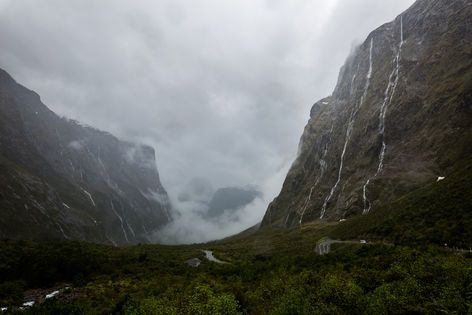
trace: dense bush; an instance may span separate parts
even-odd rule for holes
[[[290,255],[274,252],[262,260],[256,255],[243,255],[229,265],[219,265],[204,261],[198,269],[185,266],[181,250],[177,248],[163,260],[158,249],[133,247],[107,253],[96,253],[100,260],[115,262],[99,273],[87,273],[83,267],[72,263],[78,258],[70,257],[69,266],[75,266],[89,278],[84,284],[76,284],[71,299],[49,301],[31,308],[28,312],[32,314],[100,314],[104,313],[127,314],[336,314],[433,313],[437,311],[462,314],[472,309],[472,259],[465,254],[452,252],[438,247],[431,247],[420,249],[379,244],[363,246],[357,245],[341,246],[328,255],[319,256],[312,251],[301,252],[295,251]],[[19,304],[22,290],[28,286],[28,282],[8,281],[0,284],[0,299],[4,305]],[[62,271],[67,269],[54,268],[61,271],[57,279],[74,277]],[[141,258],[144,249],[148,257],[144,263]],[[39,266],[32,257],[32,266]],[[190,247],[190,252],[200,252]],[[38,258],[44,259],[44,252]],[[69,253],[66,245],[65,253]],[[36,245],[43,249],[43,245]]]
[[[67,282],[74,287],[70,293],[37,305],[22,313],[31,314],[233,314],[424,314],[433,313],[472,314],[472,253],[444,247],[444,239],[454,246],[467,248],[471,240],[472,174],[466,172],[456,180],[448,179],[410,195],[386,208],[365,216],[334,225],[308,225],[298,229],[287,230],[267,229],[251,235],[209,244],[186,246],[145,245],[117,248],[77,242],[39,243],[20,241],[0,241],[0,306],[21,304],[24,290]],[[325,236],[352,241],[341,244],[333,244],[328,255],[319,256],[314,250],[317,241]],[[216,256],[231,263],[221,265],[206,261],[201,249],[214,249]],[[184,262],[191,257],[200,257],[203,263],[197,268],[188,267]],[[367,245],[358,244],[361,237],[369,240]]]

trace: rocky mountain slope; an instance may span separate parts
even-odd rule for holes
[[[339,220],[356,215],[367,214],[413,190],[447,176],[472,153],[472,2],[468,0],[418,0],[414,5],[391,22],[383,25],[371,33],[347,60],[340,72],[338,82],[332,95],[315,103],[311,110],[309,121],[300,140],[299,155],[289,171],[280,194],[270,205],[263,219],[262,226],[274,225],[288,227],[315,220]]]
[[[146,242],[151,232],[170,220],[168,196],[161,184],[156,166],[154,148],[121,141],[109,134],[57,116],[43,104],[37,94],[16,83],[4,70],[0,71],[0,237],[44,239],[75,239],[114,244]]]

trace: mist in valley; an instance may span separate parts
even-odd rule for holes
[[[147,144],[155,148],[161,181],[168,193],[172,207],[172,222],[153,234],[153,241],[168,244],[204,242],[233,235],[260,222],[268,205],[279,192],[286,174],[296,156],[299,139],[313,103],[317,100],[330,94],[335,86],[339,68],[352,50],[372,29],[393,18],[411,4],[413,0],[307,1],[248,0],[231,2],[206,0],[188,1],[67,1],[0,0],[0,64],[22,84],[38,92],[43,102],[58,114],[107,131],[126,140]],[[208,216],[211,200],[218,188],[249,188],[258,193],[234,208],[221,209],[217,215]],[[70,146],[79,149],[83,144],[74,141]]]

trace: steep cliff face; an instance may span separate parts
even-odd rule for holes
[[[111,135],[57,116],[44,105],[37,94],[16,83],[6,72],[0,70],[0,210],[0,237],[47,239],[62,238],[121,244],[146,242],[151,232],[170,220],[169,212],[170,207],[167,195],[159,180],[154,151],[151,147],[124,142]]]
[[[320,220],[337,220],[355,215],[368,214],[379,206],[397,199],[406,193],[453,171],[455,165],[470,156],[472,149],[472,4],[470,0],[420,0],[394,20],[374,30],[349,58],[341,69],[337,85],[332,95],[314,104],[310,114],[310,119],[301,138],[299,155],[289,171],[280,195],[270,204],[261,225],[295,226],[307,221]]]

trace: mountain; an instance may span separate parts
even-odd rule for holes
[[[242,314],[472,314],[472,166],[471,143],[472,44],[470,28],[472,1],[419,0],[396,20],[375,30],[347,61],[333,95],[317,102],[312,108],[310,120],[301,139],[299,155],[291,168],[280,195],[271,205],[260,228],[256,225],[232,237],[203,244],[118,246],[67,240],[58,242],[0,239],[0,312],[8,314]],[[157,200],[151,209],[158,219],[165,221],[167,198],[158,178],[153,150],[148,147],[122,142],[107,134],[57,117],[41,104],[37,95],[16,84],[8,75],[0,72],[0,228],[2,234],[60,239],[62,227],[67,236],[105,242],[108,235],[123,243],[130,227],[137,229],[131,214],[141,215],[145,199]],[[207,205],[213,193],[210,183],[202,178],[191,180],[178,201]],[[214,193],[215,209],[238,205],[245,195],[240,188],[223,188]],[[90,215],[100,215],[114,224],[115,230],[101,221],[88,220]],[[115,216],[118,198],[127,211]],[[143,228],[149,228],[155,216],[148,216]],[[298,228],[267,228],[272,225]]]
[[[470,162],[441,182],[434,182],[414,191],[388,206],[377,209],[369,215],[359,216],[342,222],[305,224],[301,228],[283,229],[253,227],[237,235],[223,240],[202,244],[171,246],[157,244],[113,247],[85,242],[40,242],[0,240],[0,307],[13,312],[26,303],[34,302],[34,306],[22,312],[29,314],[314,314],[436,314],[439,310],[448,314],[469,314],[472,306],[472,256],[469,250],[472,245],[472,166]],[[328,244],[327,251],[322,254],[316,250],[320,244]],[[199,265],[188,265],[187,261],[198,261]],[[55,292],[55,298],[44,298]]]
[[[170,221],[170,206],[167,194],[160,182],[156,165],[154,149],[148,146],[121,141],[109,134],[58,116],[44,105],[37,94],[18,84],[5,71],[0,70],[0,207],[0,238],[58,239],[74,239],[113,244],[147,242],[151,232]]]
[[[380,207],[398,199],[410,192],[449,176],[472,155],[472,25],[469,20],[472,15],[472,2],[468,0],[420,0],[393,21],[376,28],[352,54],[341,69],[337,84],[332,95],[317,102],[312,107],[309,120],[300,141],[299,154],[286,177],[281,192],[269,206],[261,226],[273,225],[286,227],[297,226],[305,222],[320,220],[339,220],[376,211]]]
[[[211,183],[207,179],[199,177],[195,177],[190,180],[182,191],[178,194],[178,200],[181,202],[196,202],[206,204],[210,201],[214,192]]]
[[[227,210],[233,211],[241,208],[252,202],[255,198],[261,197],[261,192],[257,191],[254,187],[247,186],[245,187],[227,187],[218,189],[214,194],[209,204],[209,209],[207,213],[208,217],[216,217],[221,215]]]

